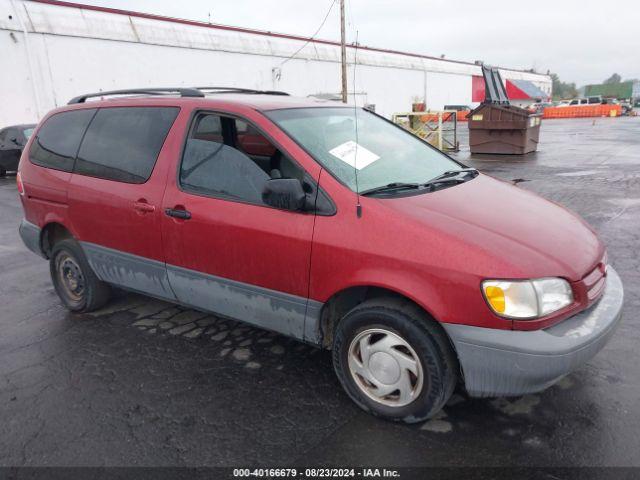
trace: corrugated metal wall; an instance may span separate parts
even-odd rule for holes
[[[0,75],[0,125],[35,121],[50,109],[65,103],[72,97],[85,92],[146,86],[217,85],[283,90],[302,96],[321,93],[338,93],[340,89],[340,47],[329,43],[310,42],[292,59],[288,59],[304,44],[304,40],[204,25],[181,23],[138,16],[19,0],[0,0],[0,49],[3,65]],[[471,76],[481,74],[477,65],[374,50],[349,48],[349,89],[353,91],[353,59],[357,54],[357,67],[355,79],[355,102],[375,104],[378,112],[388,116],[395,112],[409,110],[414,97],[425,98],[430,109],[442,109],[445,104],[471,104]],[[530,80],[549,92],[552,83],[547,76],[503,69],[503,77]]]

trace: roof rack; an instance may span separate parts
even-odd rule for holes
[[[86,94],[72,98],[67,104],[74,104],[85,103],[87,99],[91,98],[118,95],[129,95],[133,94],[142,95],[164,95],[177,93],[182,97],[205,97],[205,92],[226,93],[238,93],[259,94],[288,96],[289,94],[285,92],[272,90],[261,90],[231,87],[197,87],[185,88],[182,87],[178,88],[147,88],[106,91]]]
[[[217,87],[195,87],[201,91],[209,91],[217,93],[244,93],[255,94],[276,95],[289,96],[287,92],[272,90],[262,90],[242,88],[232,87]]]
[[[72,104],[85,103],[88,98],[101,97],[105,96],[134,94],[145,95],[162,95],[178,93],[182,97],[204,97],[204,93],[197,89],[193,88],[142,88],[138,89],[131,89],[107,91],[86,94],[72,98],[67,104]]]

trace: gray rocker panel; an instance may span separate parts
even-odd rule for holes
[[[80,243],[94,272],[99,279],[105,282],[125,287],[134,291],[173,301],[177,299],[169,283],[165,263],[86,242]]]
[[[240,320],[296,338],[318,343],[317,327],[322,303],[305,298],[190,270],[167,264],[167,270],[170,283],[178,298],[183,303],[228,317]],[[307,324],[310,331],[306,333],[305,324]]]
[[[96,275],[100,280],[132,290],[231,318],[315,344],[320,344],[319,318],[323,303],[302,297],[281,292],[171,265],[86,242],[81,244]]]

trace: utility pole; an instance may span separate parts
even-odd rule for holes
[[[340,0],[341,41],[341,63],[342,101],[343,103],[347,103],[347,74],[346,51],[345,26],[345,0]]]

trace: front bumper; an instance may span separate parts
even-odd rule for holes
[[[606,344],[620,320],[624,294],[621,279],[612,267],[608,267],[606,290],[600,300],[592,307],[550,328],[534,331],[499,330],[455,324],[443,324],[456,349],[464,376],[466,388],[470,395],[478,397],[497,396],[514,396],[537,392],[545,389],[592,358]]]

